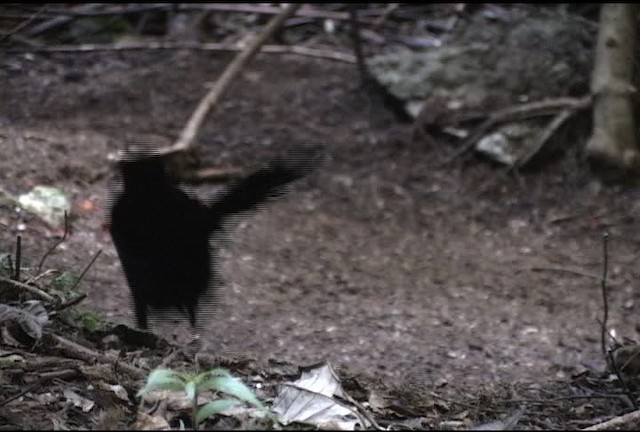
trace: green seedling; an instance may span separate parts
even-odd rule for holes
[[[184,391],[192,404],[192,417],[194,428],[197,429],[199,424],[211,416],[219,413],[238,405],[242,402],[246,402],[262,410],[266,410],[265,406],[259,401],[254,393],[239,379],[231,375],[228,371],[219,368],[196,375],[188,372],[180,372],[167,369],[157,369],[151,372],[144,387],[136,395],[141,396],[151,391],[156,390]],[[233,398],[219,399],[210,402],[199,408],[198,403],[198,396],[200,392],[211,390],[233,396]]]
[[[64,271],[53,280],[51,285],[53,289],[57,290],[65,294],[69,293],[74,285],[76,278],[66,271]]]

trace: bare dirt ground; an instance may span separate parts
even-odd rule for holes
[[[222,106],[210,118],[200,136],[198,151],[202,165],[255,167],[279,153],[284,146],[316,140],[327,144],[328,161],[313,175],[297,183],[289,194],[232,227],[223,254],[226,284],[221,305],[206,335],[219,354],[308,364],[325,360],[366,380],[409,390],[450,389],[452,398],[464,398],[486,386],[514,389],[517,385],[556,388],[579,372],[604,370],[599,324],[603,311],[599,277],[602,271],[602,233],[610,233],[609,325],[621,336],[637,340],[638,297],[636,259],[640,243],[637,227],[638,187],[601,184],[572,145],[558,160],[537,171],[511,176],[481,158],[442,167],[438,163],[452,150],[410,141],[411,125],[399,124],[384,106],[359,89],[357,71],[352,65],[291,55],[261,54],[231,87]],[[0,98],[0,185],[15,196],[40,183],[61,188],[75,203],[70,236],[49,258],[46,266],[67,268],[78,274],[98,249],[103,251],[81,285],[88,297],[80,308],[100,312],[113,321],[131,323],[128,292],[113,245],[103,227],[108,209],[108,183],[112,171],[105,157],[129,137],[160,137],[168,142],[175,139],[198,100],[232,58],[232,54],[182,51],[67,54],[5,54],[2,59]],[[0,207],[1,251],[13,251],[19,222],[27,223],[22,236],[25,265],[34,264],[59,237],[35,216]],[[574,402],[584,410],[584,418],[597,417],[594,403]],[[201,185],[199,192],[212,195],[214,188]],[[622,407],[608,402],[611,414]]]

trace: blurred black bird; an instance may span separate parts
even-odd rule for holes
[[[209,239],[212,234],[223,230],[225,222],[234,216],[257,208],[268,200],[283,193],[286,185],[312,172],[320,163],[323,151],[320,145],[305,145],[297,148],[271,161],[254,173],[229,185],[224,193],[211,204],[207,205],[189,196],[171,181],[161,157],[149,157],[139,160],[118,162],[124,188],[113,204],[111,211],[109,229],[133,298],[137,327],[148,329],[148,309],[166,310],[173,308],[187,314],[192,328],[196,327],[198,302],[204,294],[215,294],[220,283],[218,259],[215,248],[210,246]]]

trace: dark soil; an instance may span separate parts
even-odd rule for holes
[[[505,175],[502,169],[476,157],[442,167],[439,162],[452,151],[411,140],[411,125],[399,123],[381,103],[361,90],[356,69],[352,65],[301,56],[262,54],[236,80],[199,135],[197,152],[202,166],[254,168],[292,145],[318,140],[327,144],[328,161],[313,175],[296,183],[288,194],[232,227],[223,251],[225,284],[222,302],[205,335],[215,353],[308,364],[328,360],[339,369],[406,390],[447,388],[460,400],[486,386],[508,387],[530,383],[553,387],[584,370],[603,371],[599,323],[604,311],[599,279],[603,268],[602,234],[609,232],[609,324],[620,338],[638,339],[638,271],[635,263],[640,243],[637,219],[639,188],[602,184],[583,161],[577,143],[566,142],[567,151],[534,172]],[[0,97],[0,187],[17,196],[38,184],[54,185],[66,193],[75,204],[70,236],[47,260],[45,268],[65,268],[78,275],[98,249],[103,251],[82,282],[87,298],[80,308],[96,311],[117,322],[132,323],[128,289],[113,246],[103,226],[108,209],[108,185],[112,170],[105,157],[128,139],[174,140],[199,100],[232,58],[232,53],[162,52],[2,55]],[[35,265],[61,234],[32,215],[0,206],[1,251],[13,251],[19,223],[27,224],[21,235],[25,265]],[[211,197],[216,188],[203,184],[197,191]]]

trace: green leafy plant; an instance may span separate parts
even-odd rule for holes
[[[75,282],[75,277],[66,271],[62,271],[62,273],[57,276],[51,283],[52,288],[66,294],[70,292]]]
[[[72,312],[72,316],[77,323],[84,329],[89,332],[92,332],[104,330],[107,328],[107,324],[102,317],[98,314],[93,312],[73,310]]]
[[[169,369],[157,369],[151,372],[144,387],[136,395],[141,396],[153,390],[161,390],[184,391],[192,403],[192,417],[194,428],[211,416],[220,413],[241,403],[246,402],[258,408],[266,411],[266,409],[253,392],[239,379],[233,376],[224,369],[220,368],[198,374],[174,371]],[[198,403],[198,394],[208,390],[212,390],[232,396],[234,398],[220,399],[209,402],[199,408]]]

